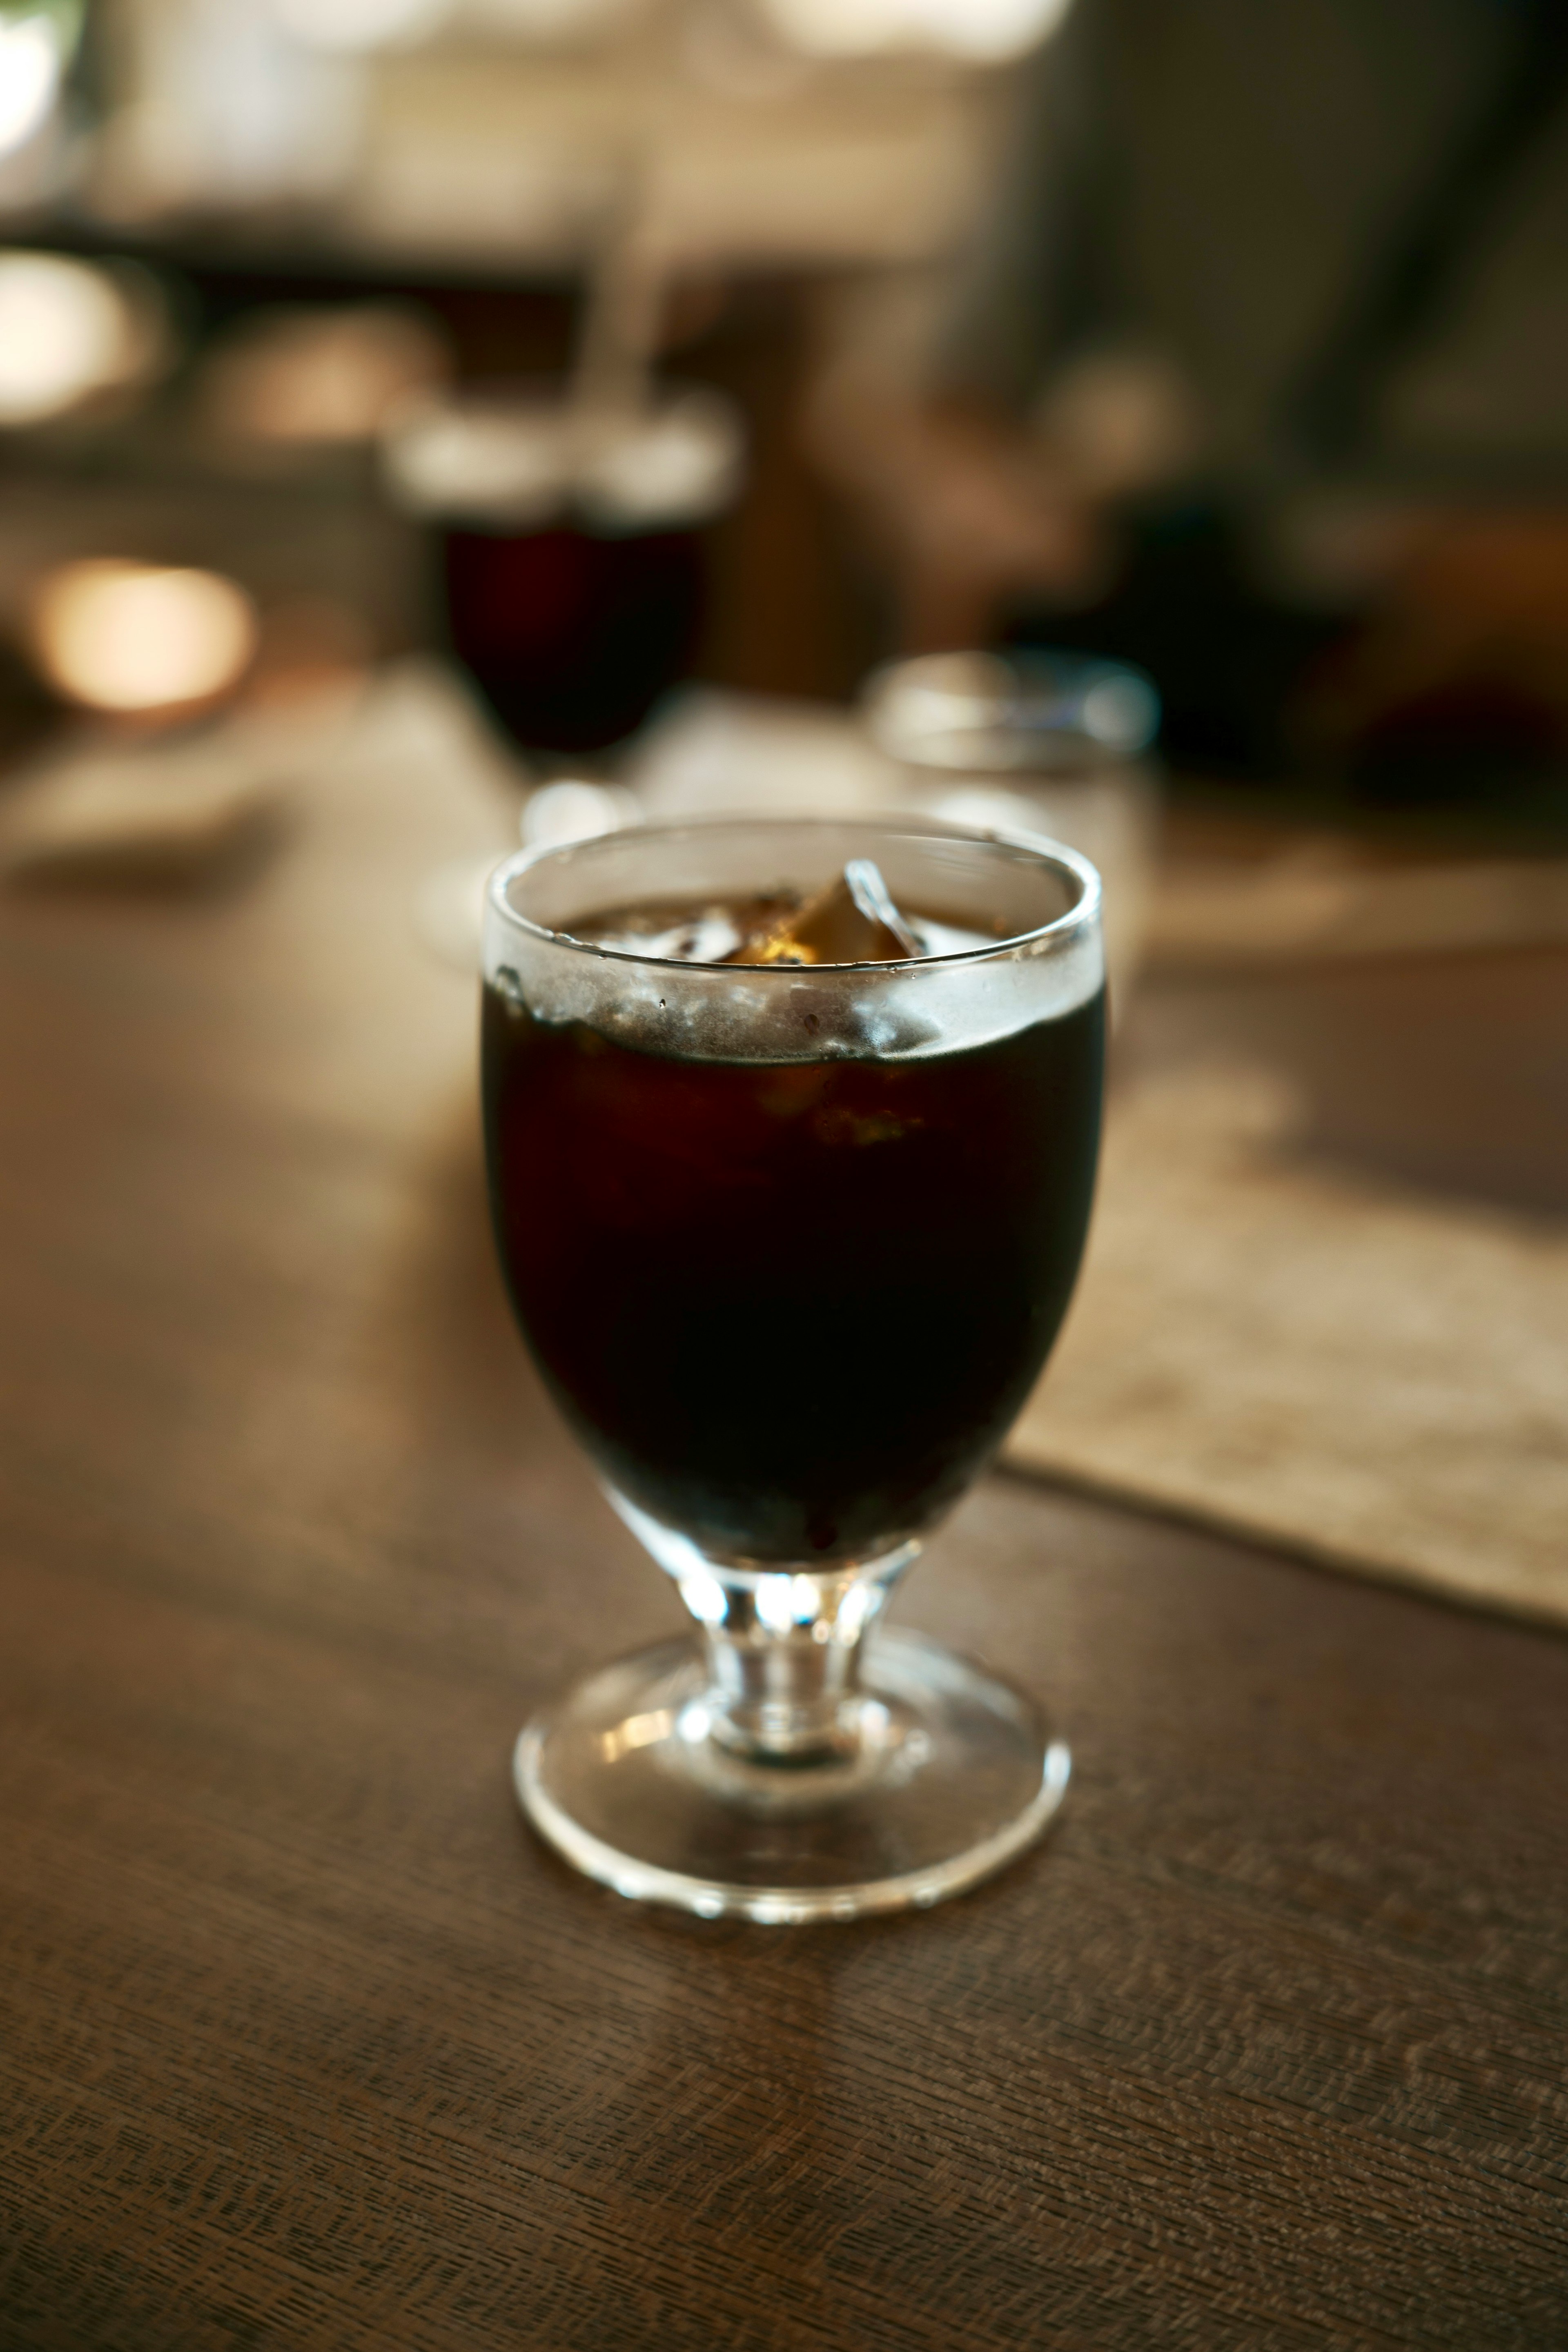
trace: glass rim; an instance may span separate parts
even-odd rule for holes
[[[542,944],[614,962],[659,970],[713,973],[721,970],[797,982],[803,971],[897,973],[982,963],[1026,948],[1055,953],[1069,946],[1100,917],[1102,887],[1099,870],[1081,854],[1047,835],[994,828],[975,828],[915,816],[792,813],[773,815],[712,815],[626,827],[574,841],[540,844],[511,854],[494,867],[486,885],[486,911]],[[515,879],[545,863],[637,837],[665,840],[682,835],[775,831],[784,827],[803,830],[855,827],[874,835],[913,842],[947,841],[1009,852],[1037,865],[1049,865],[1071,877],[1080,893],[1075,903],[1047,923],[973,947],[931,955],[803,966],[785,962],[736,966],[650,954],[594,942],[537,922],[513,906],[507,894]]]

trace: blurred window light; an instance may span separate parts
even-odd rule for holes
[[[310,47],[350,53],[372,52],[384,47],[416,44],[436,30],[449,12],[450,0],[271,0],[278,23],[291,37]]]
[[[63,60],[60,38],[53,17],[43,12],[17,16],[0,14],[0,156],[23,146],[42,126],[51,111],[58,90]]]
[[[69,562],[47,576],[33,598],[32,637],[40,665],[51,684],[73,700],[101,711],[143,712],[208,700],[237,682],[254,656],[258,640],[257,614],[246,592],[223,576],[200,570],[163,568],[109,558]]]
[[[140,373],[149,354],[148,322],[133,315],[132,306],[109,274],[87,264],[37,252],[0,252],[0,427],[31,424],[62,413],[90,394]]]
[[[363,127],[363,73],[358,58],[308,44],[282,27],[272,0],[127,0],[126,20],[135,38],[129,46],[124,95],[99,132],[92,174],[92,201],[97,213],[125,221],[155,221],[186,207],[244,208],[279,202],[315,201],[338,195],[352,178]],[[330,0],[322,0],[321,21],[327,23]]]
[[[799,49],[816,57],[853,57],[902,49],[924,49],[977,64],[1000,63],[1020,56],[1055,31],[1067,14],[1072,0],[763,0],[764,11],[779,35]]]

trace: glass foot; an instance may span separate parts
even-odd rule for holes
[[[579,1870],[629,1897],[670,1905],[705,1916],[739,1916],[770,1925],[846,1918],[942,1901],[990,1875],[1030,1845],[1059,1807],[1069,1778],[1069,1755],[1031,1701],[972,1662],[912,1632],[878,1630],[833,1749],[792,1760],[765,1760],[724,1738],[722,1717],[710,1703],[708,1662],[700,1639],[677,1638],[595,1672],[524,1728],[515,1749],[514,1780],[523,1810],[540,1833]]]

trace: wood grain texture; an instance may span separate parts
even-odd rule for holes
[[[396,764],[307,808],[289,851],[240,895],[178,905],[41,896],[0,905],[0,2337],[5,2352],[383,2351],[999,2352],[999,2347],[1426,2347],[1491,2352],[1567,2345],[1568,1644],[1308,1570],[1261,1551],[1005,1480],[978,1493],[912,1583],[904,1612],[1054,1696],[1079,1778],[1048,1847],[974,1897],[912,1921],[788,1933],[645,1914],[574,1879],[524,1832],[505,1775],[517,1723],[563,1676],[674,1622],[661,1583],[605,1508],[524,1367],[490,1265],[473,1129],[470,992],[420,958],[405,908],[422,866],[486,837],[497,820]]]

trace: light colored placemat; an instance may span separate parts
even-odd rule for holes
[[[1229,1065],[1150,1080],[1114,1105],[1089,1263],[1062,1342],[1008,1444],[1008,1460],[1273,1539],[1342,1566],[1568,1622],[1568,1219],[1561,1224],[1432,1199],[1292,1156],[1293,1101],[1268,1074]]]

